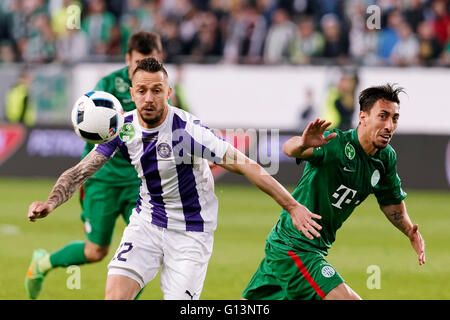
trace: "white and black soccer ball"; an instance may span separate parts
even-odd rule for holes
[[[72,123],[76,134],[86,141],[95,144],[101,144],[112,140],[117,136],[124,123],[123,110],[121,104],[117,98],[111,94],[103,91],[92,91],[80,97],[75,103],[72,110]]]

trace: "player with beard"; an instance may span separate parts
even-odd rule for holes
[[[217,224],[218,200],[214,193],[214,181],[208,165],[208,160],[221,166],[230,171],[243,175],[256,186],[269,195],[292,216],[293,224],[304,234],[311,239],[320,227],[313,219],[321,219],[299,203],[271,176],[261,167],[203,125],[198,118],[187,112],[169,105],[168,100],[172,90],[168,83],[167,71],[154,57],[140,60],[132,75],[131,95],[137,109],[125,114],[125,123],[117,138],[109,142],[97,145],[82,161],[62,174],[45,202],[34,202],[29,206],[28,217],[31,221],[44,217],[70,198],[81,184],[104,165],[119,150],[134,167],[141,182],[138,200],[125,230],[119,247],[109,265],[105,299],[133,299],[139,291],[161,271],[161,286],[165,299],[199,299],[212,251],[214,234]]]
[[[265,256],[243,294],[243,298],[252,300],[267,299],[361,299],[358,295],[347,285],[337,271],[326,261],[325,257],[335,239],[337,231],[357,206],[373,193],[382,211],[393,225],[406,235],[417,254],[419,265],[425,264],[425,243],[418,230],[418,226],[412,223],[408,215],[404,200],[406,194],[402,189],[396,166],[396,153],[389,143],[398,125],[400,103],[398,95],[404,89],[389,84],[381,86],[371,87],[361,91],[359,98],[360,110],[358,128],[347,131],[325,129],[332,123],[317,119],[309,124],[301,136],[293,136],[283,146],[283,150],[288,156],[296,158],[299,164],[303,159],[307,161],[302,177],[292,195],[301,204],[322,217],[318,222],[321,226],[320,237],[310,238],[295,228],[289,215],[283,209],[280,219],[270,232],[266,242]]]

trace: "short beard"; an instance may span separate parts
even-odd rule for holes
[[[161,119],[164,112],[164,110],[161,111],[161,112],[157,114],[154,118],[148,119],[150,118],[144,118],[140,113],[141,118],[146,124],[150,125],[154,125],[158,123]]]
[[[373,146],[377,149],[380,150],[386,148],[388,144],[387,144],[384,146],[377,145],[375,142],[372,142]]]

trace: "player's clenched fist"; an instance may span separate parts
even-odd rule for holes
[[[43,218],[47,216],[52,210],[52,207],[46,202],[35,201],[29,206],[28,213],[28,219],[33,222],[37,219]]]

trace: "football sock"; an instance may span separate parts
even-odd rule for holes
[[[88,261],[84,253],[85,241],[75,241],[70,243],[66,246],[55,252],[51,253],[49,257],[49,261],[51,265],[51,268],[58,267],[67,267],[71,265],[81,265],[89,262]]]

